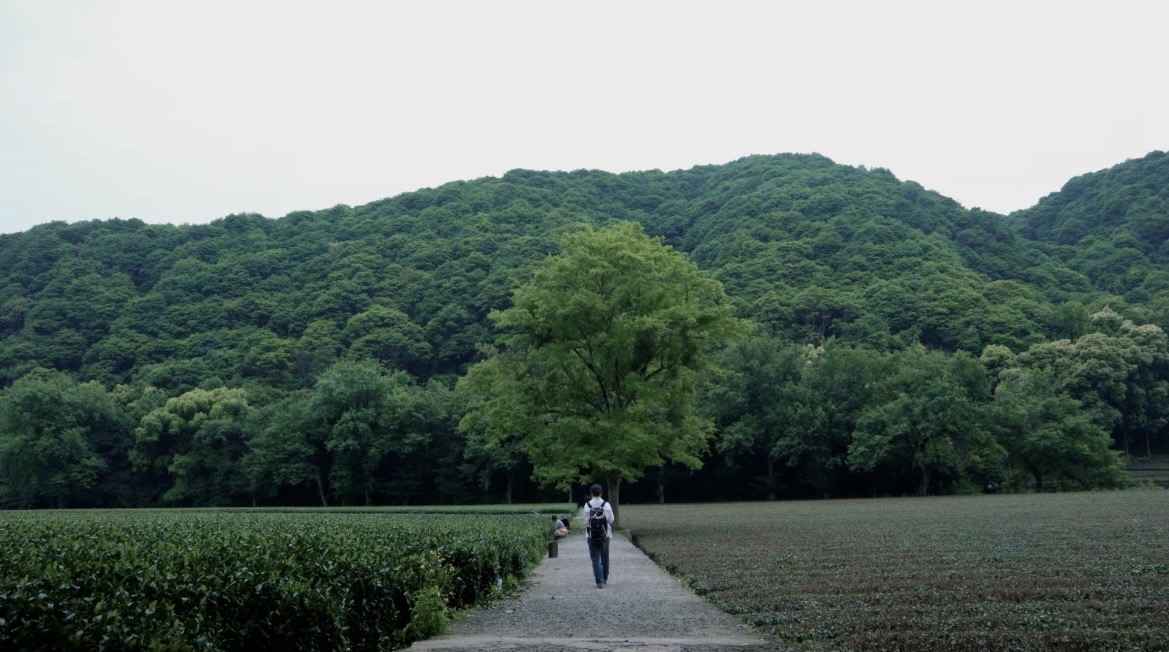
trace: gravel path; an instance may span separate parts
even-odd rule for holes
[[[752,652],[784,649],[755,635],[745,624],[709,604],[666,573],[622,536],[613,537],[610,550],[611,571],[608,586],[598,590],[594,582],[584,536],[574,535],[559,542],[559,557],[544,559],[520,594],[472,613],[452,624],[446,635],[414,644],[410,649],[429,651],[481,650],[515,652],[601,650],[618,650],[632,652],[706,652],[727,651]]]

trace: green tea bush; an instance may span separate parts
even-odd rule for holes
[[[465,607],[490,595],[505,578],[522,575],[540,558],[546,536],[544,519],[529,516],[393,515],[316,513],[278,514],[152,511],[148,512],[65,512],[5,514],[0,517],[0,548],[6,552],[0,576],[0,649],[51,650],[74,649],[101,650],[241,650],[258,648],[300,650],[368,650],[397,648],[441,630],[449,609]]]

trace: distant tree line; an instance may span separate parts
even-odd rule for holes
[[[697,456],[703,467],[660,460],[624,491],[631,500],[832,496],[972,491],[988,485],[1093,487],[1119,484],[1122,455],[1169,453],[1169,369],[1163,328],[1169,325],[1169,258],[1155,228],[1167,185],[1163,153],[1074,180],[1032,210],[1008,217],[968,209],[883,171],[839,166],[819,156],[760,157],[673,173],[511,172],[502,178],[453,183],[360,207],[291,214],[278,220],[235,214],[206,226],[151,226],[133,219],[45,225],[0,239],[0,498],[7,507],[459,502],[565,496],[563,490],[538,487],[530,455],[462,422],[483,400],[461,380],[501,333],[488,314],[505,309],[579,223],[605,227],[634,221],[720,282],[737,313],[753,323],[751,336],[710,348],[713,367],[693,379],[699,413],[715,425]],[[1134,238],[1141,258],[1113,256],[1109,267],[1077,248]],[[1070,235],[1073,224],[1101,226],[1082,216],[1106,205],[1111,232]]]
[[[1017,355],[1001,345],[988,346],[979,358],[961,351],[950,354],[918,346],[887,353],[833,343],[821,347],[785,345],[770,337],[758,337],[725,352],[723,377],[711,383],[705,401],[720,426],[716,446],[728,464],[749,467],[767,494],[835,495],[925,493],[975,491],[990,485],[1014,489],[1053,482],[1068,488],[1122,486],[1121,452],[1148,455],[1164,443],[1169,404],[1165,400],[1168,353],[1165,333],[1157,326],[1138,326],[1105,309],[1091,318],[1091,332],[1077,339],[1035,344]]]

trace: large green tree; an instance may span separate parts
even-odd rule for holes
[[[982,406],[986,404],[989,386],[984,369],[978,360],[964,353],[951,356],[915,347],[898,354],[893,372],[877,389],[877,397],[859,420],[848,453],[848,462],[852,468],[871,471],[881,467],[912,470],[918,474],[917,494],[929,493],[938,479],[981,479],[984,474],[997,472],[1006,453],[992,435]]]
[[[245,390],[222,388],[208,389],[197,388],[172,399],[143,417],[136,430],[136,443],[130,454],[136,467],[144,471],[166,472],[173,481],[163,496],[164,501],[176,504],[223,505],[238,502],[247,492],[247,482],[240,463],[246,452],[246,432],[253,408],[249,405]]]
[[[242,463],[253,494],[265,499],[275,497],[282,488],[313,485],[322,506],[328,507],[327,481],[329,457],[319,430],[315,428],[309,408],[310,390],[302,390],[292,393],[258,410],[254,419],[254,433],[249,442],[249,451]]]
[[[836,493],[849,471],[847,460],[853,432],[875,393],[887,356],[867,350],[845,346],[831,340],[825,346],[807,350],[807,362],[793,397],[794,427],[787,429],[776,442],[775,454],[789,466],[802,472],[806,486],[827,498]]]
[[[492,474],[503,473],[506,478],[505,502],[512,503],[515,473],[524,460],[523,436],[541,426],[540,421],[524,403],[527,392],[520,390],[523,385],[530,384],[525,377],[527,369],[518,356],[494,350],[490,358],[476,366],[459,386],[459,395],[471,404],[465,411],[458,427],[465,436],[464,462],[463,466],[468,473],[477,476],[481,488],[488,489]]]
[[[0,394],[0,501],[4,506],[21,508],[89,506],[102,503],[109,498],[94,491],[111,468],[104,455],[124,453],[130,427],[128,421],[107,392],[97,383],[76,384],[67,374],[53,370],[35,369]]]
[[[307,405],[309,424],[307,449],[318,466],[326,468],[333,495],[344,501],[372,503],[375,495],[388,478],[384,466],[389,458],[406,454],[430,442],[433,423],[442,419],[441,410],[433,396],[414,384],[406,373],[390,371],[373,360],[342,360],[328,369],[318,381],[312,392]]]
[[[722,357],[722,373],[702,394],[704,411],[714,416],[719,432],[716,448],[732,466],[762,465],[765,475],[760,478],[769,498],[775,500],[778,480],[775,462],[781,459],[782,450],[779,442],[801,427],[798,418],[800,411],[800,381],[808,359],[810,347],[796,346],[784,347],[774,338],[755,337],[727,349]]]
[[[586,226],[564,237],[562,252],[545,260],[532,279],[514,292],[514,306],[491,316],[500,330],[499,345],[523,369],[518,373],[498,373],[493,360],[470,371],[471,378],[491,373],[490,395],[478,409],[485,419],[497,419],[496,403],[507,404],[524,416],[506,415],[507,423],[492,430],[506,434],[517,424],[525,427],[523,446],[533,462],[535,476],[540,482],[566,488],[576,481],[605,480],[611,502],[618,511],[621,482],[639,478],[646,469],[671,461],[698,468],[712,424],[694,410],[694,374],[707,364],[706,349],[743,331],[719,283],[707,277],[684,255],[647,236],[637,224],[619,223],[599,231]]]
[[[1055,482],[1079,489],[1122,486],[1121,453],[1110,448],[1111,438],[1107,429],[1075,399],[1059,389],[1059,384],[1050,372],[1020,368],[1005,370],[995,390],[995,421],[999,440],[1009,453],[1010,466],[1021,470],[1034,478],[1037,490],[1042,490],[1045,482]]]
[[[1137,325],[1107,308],[1092,315],[1091,326],[1093,331],[1074,340],[1061,340],[1034,345],[1012,361],[1017,366],[1050,373],[1061,389],[1096,413],[1101,423],[1111,430],[1116,446],[1126,453],[1131,453],[1135,444],[1140,446],[1140,452],[1147,456],[1164,443],[1169,425],[1169,341],[1160,327],[1153,325]]]

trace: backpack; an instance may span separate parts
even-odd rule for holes
[[[608,522],[606,517],[604,508],[607,503],[602,500],[602,505],[598,507],[589,506],[589,516],[587,525],[590,539],[594,541],[602,541],[606,539],[608,534],[607,530]]]

